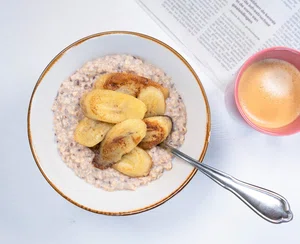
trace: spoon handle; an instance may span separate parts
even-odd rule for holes
[[[202,163],[201,164],[197,161],[187,155],[176,149],[166,144],[161,144],[161,146],[169,150],[173,154],[178,157],[186,161],[194,166],[207,176],[226,189],[232,192],[255,212],[260,216],[266,220],[272,223],[279,223],[288,222],[292,220],[293,216],[288,202],[285,198],[278,194],[269,190],[244,182],[237,179],[223,172]]]

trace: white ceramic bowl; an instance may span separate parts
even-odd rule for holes
[[[149,36],[138,33],[119,31],[101,33],[86,37],[70,45],[58,54],[43,71],[33,91],[28,112],[28,137],[33,156],[41,172],[50,185],[62,196],[77,206],[96,213],[111,215],[126,215],[138,213],[154,208],[165,202],[179,192],[192,178],[196,174],[196,169],[179,159],[174,159],[172,170],[164,172],[161,178],[133,191],[122,191],[108,192],[90,185],[75,175],[60,158],[54,138],[53,123],[53,116],[51,108],[61,82],[88,61],[105,55],[126,53],[137,56],[163,69],[172,79],[186,106],[187,112],[187,134],[181,150],[187,154],[202,161],[208,145],[210,130],[210,116],[209,107],[205,93],[201,83],[195,72],[183,57],[173,49],[164,43]]]

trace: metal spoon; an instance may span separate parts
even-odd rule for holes
[[[269,190],[241,181],[225,173],[202,163],[201,164],[197,161],[169,145],[165,143],[159,145],[168,150],[173,154],[178,157],[184,160],[194,166],[200,171],[220,185],[235,194],[239,198],[255,212],[260,216],[269,222],[277,224],[291,221],[293,219],[293,215],[290,209],[289,203],[285,198],[278,194]]]

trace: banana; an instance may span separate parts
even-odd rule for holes
[[[134,149],[141,141],[145,137],[147,128],[145,122],[140,119],[129,119],[124,121],[113,126],[111,130],[109,130],[104,139],[100,144],[99,153],[94,161],[94,165],[99,168],[102,169],[106,168],[112,165],[120,160],[124,154],[128,153]]]
[[[145,117],[149,117],[159,115],[163,115],[165,112],[166,106],[164,96],[162,92],[158,89],[154,87],[150,86],[141,90],[137,98],[143,102],[145,104],[147,108],[147,113],[146,111]]]
[[[170,133],[172,129],[172,120],[167,116],[157,116],[153,117],[145,118],[144,121],[146,123],[147,127],[147,131],[146,135],[139,145],[142,149],[150,149],[164,141]]]
[[[138,147],[135,147],[132,151],[122,157],[120,161],[113,165],[112,168],[130,177],[140,177],[147,176],[149,173],[152,166],[152,160],[150,156],[147,152],[142,149]]]
[[[169,96],[169,92],[168,89],[153,81],[144,77],[139,76],[134,74],[126,73],[108,73],[110,74],[105,74],[101,76],[95,81],[94,86],[95,89],[103,89],[112,90],[120,92],[137,97],[141,89],[151,86],[160,89],[164,95],[165,99]]]
[[[104,122],[96,121],[90,119],[85,117],[85,118],[80,121],[77,126],[75,130],[74,136],[74,140],[83,146],[92,147],[96,145],[101,142],[104,138],[107,132],[111,129],[113,125]]]
[[[106,81],[111,75],[111,73],[108,73],[100,75],[94,83],[94,88],[97,89],[104,89],[103,86]]]
[[[127,119],[140,119],[144,118],[147,108],[143,102],[132,96],[114,91],[109,90],[95,89],[85,94],[81,99],[80,104],[83,112],[85,116],[89,118],[94,120],[98,120],[109,123],[118,123],[123,121]]]

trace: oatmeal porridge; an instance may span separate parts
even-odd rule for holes
[[[112,168],[108,168],[103,170],[97,168],[92,164],[95,154],[93,150],[78,143],[74,140],[74,132],[79,121],[84,118],[80,105],[80,100],[83,94],[93,89],[94,82],[100,75],[117,72],[124,73],[131,73],[148,78],[169,89],[169,96],[166,100],[166,115],[172,118],[173,126],[172,130],[166,141],[171,145],[175,147],[181,146],[184,140],[186,129],[186,113],[185,106],[182,99],[171,80],[162,70],[133,56],[127,55],[111,55],[93,60],[88,62],[62,83],[59,89],[52,108],[54,116],[54,127],[55,135],[59,152],[63,160],[74,172],[78,176],[90,184],[108,191],[121,190],[133,190],[140,186],[145,185],[152,181],[157,179],[163,174],[164,170],[170,170],[172,167],[172,154],[157,146],[147,151],[152,159],[153,164],[148,176],[135,178],[130,177],[123,174]]]

